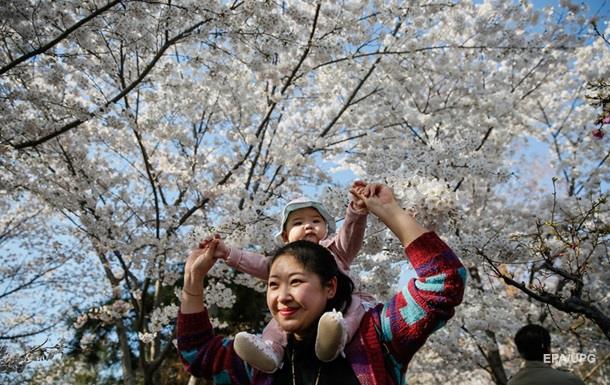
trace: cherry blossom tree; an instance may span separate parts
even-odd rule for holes
[[[341,170],[364,180],[388,182],[427,227],[437,230],[462,257],[470,271],[470,286],[455,318],[432,338],[410,368],[412,383],[504,383],[519,365],[511,338],[523,322],[539,322],[551,327],[560,345],[598,354],[597,364],[572,366],[591,381],[601,381],[608,370],[601,353],[608,351],[608,154],[607,137],[595,133],[604,107],[590,102],[591,85],[610,78],[610,54],[601,22],[589,23],[583,7],[564,0],[558,8],[535,9],[528,1],[447,2],[317,1],[75,1],[37,2],[22,0],[3,5],[0,53],[0,187],[3,218],[0,224],[3,273],[3,298],[2,335],[14,337],[5,349],[26,364],[41,343],[26,335],[63,333],[67,339],[42,344],[42,350],[76,337],[81,353],[100,345],[117,354],[116,370],[126,385],[160,383],[159,371],[173,356],[173,326],[185,254],[203,236],[218,231],[231,245],[267,253],[273,250],[279,207],[300,193],[316,194],[340,218],[347,202],[347,181],[337,176]],[[266,312],[260,310],[247,320],[237,318],[244,294],[260,300],[264,284],[218,263],[208,285],[206,303],[214,308],[215,326],[228,333],[243,329],[260,330]],[[363,286],[383,299],[393,290],[401,257],[396,246],[378,221],[371,219],[364,249],[354,266]],[[66,366],[37,368],[37,383],[55,383]],[[547,151],[533,159],[526,157],[532,147]],[[95,373],[76,360],[85,378]]]

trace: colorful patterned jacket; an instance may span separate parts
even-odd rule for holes
[[[397,385],[406,383],[406,370],[409,362],[431,333],[441,327],[453,316],[455,306],[461,303],[466,279],[465,268],[451,250],[436,234],[429,232],[421,236],[406,247],[405,252],[419,277],[412,279],[385,304],[379,304],[368,311],[363,318],[358,332],[346,347],[345,353],[361,385]],[[193,314],[179,314],[177,324],[177,342],[181,360],[190,374],[211,379],[217,384],[251,385],[272,385],[274,376],[253,369],[241,360],[234,351],[232,339],[215,336],[206,311]]]

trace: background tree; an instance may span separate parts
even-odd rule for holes
[[[60,373],[80,372],[74,381],[156,384],[174,374],[173,326],[184,255],[205,233],[220,232],[229,244],[270,253],[280,206],[303,192],[321,197],[339,218],[347,202],[347,177],[388,182],[427,226],[437,229],[462,256],[470,271],[472,284],[454,321],[435,335],[410,368],[411,383],[504,383],[519,364],[511,341],[515,331],[528,320],[551,325],[558,345],[598,354],[597,367],[573,366],[591,372],[589,382],[602,381],[608,370],[602,358],[607,351],[608,265],[607,139],[594,133],[600,108],[587,102],[587,85],[610,77],[610,54],[598,21],[597,34],[581,6],[564,0],[559,8],[534,9],[527,1],[445,2],[315,2],[69,1],[40,3],[22,0],[3,4],[0,34],[0,186],[5,223],[20,229],[10,241],[1,242],[3,266],[19,266],[33,260],[26,270],[42,285],[21,290],[28,300],[0,298],[6,312],[1,330],[9,330],[22,316],[35,315],[40,322],[21,322],[21,334],[49,329],[47,346],[69,340],[72,353],[66,360],[23,374],[41,383],[57,383]],[[214,323],[228,333],[240,329],[260,330],[264,311],[245,321],[246,303],[235,302],[244,294],[261,302],[262,284],[219,263],[208,285],[206,303],[216,306]],[[400,258],[387,232],[372,219],[365,247],[355,266],[364,286],[383,299],[391,290]],[[6,347],[19,358],[42,341],[21,338]]]

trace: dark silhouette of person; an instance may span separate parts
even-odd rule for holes
[[[508,381],[508,385],[586,385],[578,376],[564,370],[552,368],[547,362],[550,362],[551,354],[551,336],[547,329],[539,325],[530,324],[523,327],[515,334],[515,343],[518,349],[519,354],[525,361],[523,367]]]

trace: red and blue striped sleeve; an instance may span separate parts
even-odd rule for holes
[[[461,303],[463,296],[467,274],[465,268],[450,248],[434,232],[429,232],[420,236],[405,248],[405,253],[417,274],[417,278],[413,278],[385,304],[379,315],[383,339],[391,354],[391,358],[403,370],[414,354],[424,343],[430,334],[444,325],[454,314],[454,308]]]
[[[212,381],[217,384],[251,385],[253,371],[236,353],[233,348],[233,340],[215,335],[206,310],[200,313],[188,314],[179,313],[177,323],[177,346],[180,359],[187,371],[196,377],[202,377]]]

